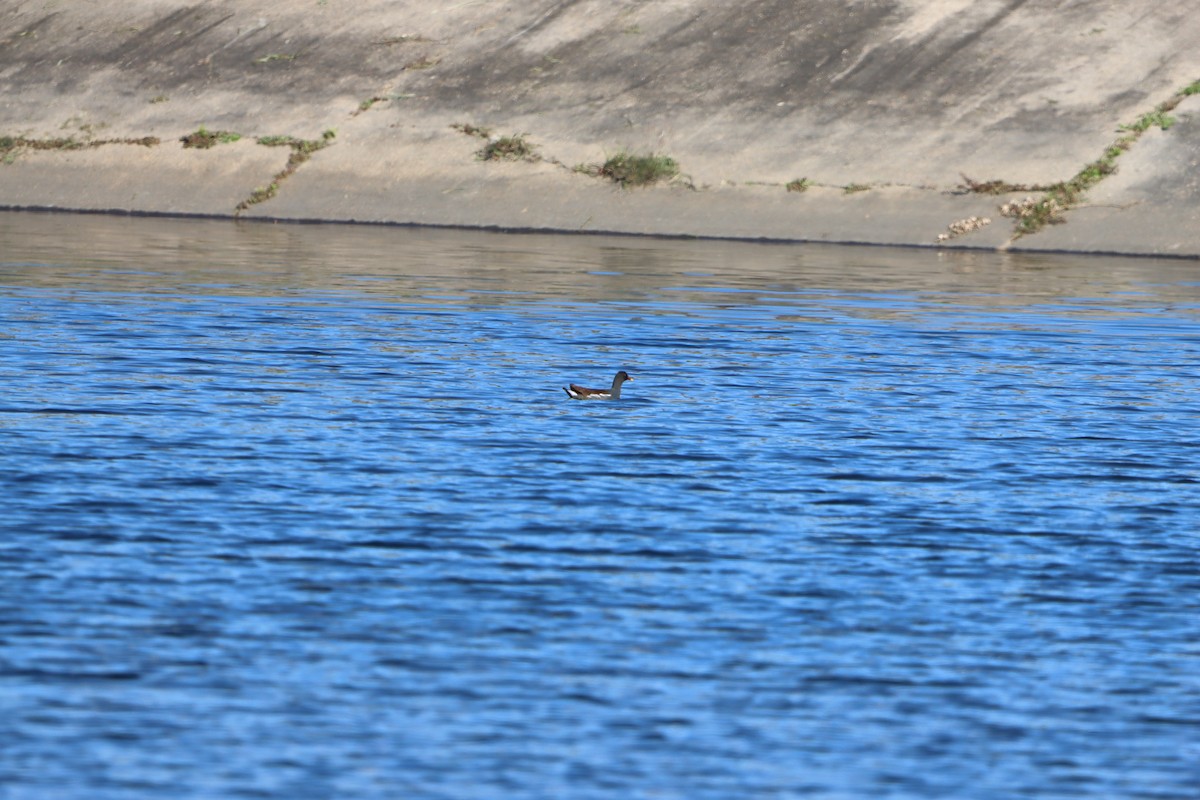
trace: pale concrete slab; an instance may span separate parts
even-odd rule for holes
[[[374,141],[380,134],[345,140],[319,152],[283,184],[277,196],[246,211],[244,217],[289,220],[329,219],[547,231],[614,232],[695,237],[934,245],[950,223],[968,216],[993,217],[993,224],[951,241],[945,245],[997,248],[1009,239],[1011,226],[995,213],[997,198],[884,185],[853,193],[834,187],[815,187],[803,192],[787,192],[783,185],[727,185],[697,189],[685,182],[624,190],[609,181],[574,172],[565,162],[481,162],[473,156],[481,141],[456,134],[431,132],[419,140]],[[361,173],[359,147],[376,156],[370,174]],[[442,156],[431,161],[423,158],[433,151]]]
[[[990,216],[993,224],[950,241],[951,246],[1003,247],[1012,225],[996,213],[1002,200],[953,194],[962,177],[1042,184],[1068,178],[1103,152],[1117,130],[1200,77],[1200,0],[1146,6],[1111,0],[1064,4],[1041,0],[810,0],[755,0],[734,4],[710,0],[535,0],[484,3],[366,0],[351,4],[308,0],[135,0],[120,4],[19,2],[0,7],[0,136],[161,137],[167,144],[202,125],[252,136],[282,134],[311,139],[336,129],[338,142],[302,166],[254,216],[567,230],[577,226],[620,232],[931,245],[950,223],[971,216]],[[256,187],[269,183],[287,153],[246,143],[235,149],[134,151],[115,148],[31,156],[0,166],[0,206],[43,206],[173,213],[228,213]],[[1153,156],[1154,136],[1143,137],[1110,182],[1138,174],[1137,158],[1161,165],[1156,178],[1103,190],[1143,201],[1126,209],[1105,209],[1101,193],[1059,225],[1013,246],[1200,255],[1193,228],[1200,192],[1188,179],[1186,132],[1171,129],[1168,150]],[[622,148],[667,153],[678,160],[697,191],[676,187],[624,193],[548,164],[480,165],[472,157],[477,143],[447,131],[452,121],[488,125],[498,133],[524,132],[563,165],[599,160]],[[782,185],[802,177],[819,186],[803,194],[782,192]],[[846,195],[835,187],[869,183],[872,191]]]
[[[184,149],[177,140],[152,147],[122,144],[103,145],[94,149],[67,151],[26,151],[18,153],[11,164],[0,165],[0,204],[12,208],[58,208],[69,210],[136,212],[193,215],[231,216],[237,204],[284,166],[288,154],[278,149],[266,148],[245,140],[204,150]]]

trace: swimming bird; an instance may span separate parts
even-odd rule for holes
[[[573,399],[582,400],[596,399],[601,400],[616,400],[620,398],[621,387],[624,382],[634,380],[628,373],[623,370],[615,373],[610,390],[588,388],[575,384],[570,384],[569,387],[564,387],[564,391]]]

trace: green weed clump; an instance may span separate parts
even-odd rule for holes
[[[806,178],[800,178],[788,182],[785,186],[786,192],[805,192],[811,186],[811,182]]]
[[[523,161],[537,161],[541,158],[536,152],[536,146],[529,141],[525,133],[495,137],[490,128],[469,123],[456,123],[449,126],[465,135],[486,140],[485,146],[476,153],[477,159],[485,161],[498,160]]]
[[[582,165],[576,168],[577,171],[597,177],[609,178],[623,188],[648,186],[661,181],[674,179],[680,172],[678,163],[671,157],[659,154],[650,154],[640,155],[622,151],[610,157],[602,164]]]
[[[1140,117],[1135,123],[1128,125],[1121,125],[1118,129],[1125,132],[1132,132],[1140,134],[1152,127],[1158,127],[1162,130],[1167,130],[1174,125],[1177,120],[1167,113],[1167,109],[1159,108]]]
[[[486,161],[493,160],[537,160],[536,147],[525,138],[525,133],[489,139],[487,143],[477,154],[478,159]]]
[[[241,134],[229,131],[209,131],[202,125],[196,132],[183,136],[180,140],[184,148],[209,149],[218,144],[225,144],[235,142],[241,139]]]

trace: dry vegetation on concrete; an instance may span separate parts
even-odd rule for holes
[[[80,140],[73,137],[33,138],[21,136],[0,135],[0,163],[12,164],[21,152],[29,150],[36,151],[68,151],[90,149],[108,145],[120,144],[150,147],[160,144],[160,138],[151,136],[136,138],[88,139]]]
[[[661,181],[668,181],[680,176],[679,164],[672,157],[660,154],[635,154],[622,151],[610,157],[600,164],[578,165],[576,171],[596,177],[602,177],[612,180],[623,188],[648,186]]]
[[[218,144],[234,143],[242,138],[241,134],[230,131],[209,131],[202,125],[197,131],[183,136],[180,140],[184,148],[209,149]]]
[[[485,145],[475,154],[478,159],[484,161],[502,160],[513,161],[527,161],[534,162],[542,160],[536,151],[538,147],[530,141],[526,133],[512,134],[504,136],[494,136],[490,128],[466,123],[454,123],[451,128],[469,136],[485,140]]]
[[[514,160],[537,161],[538,157],[535,151],[537,147],[529,142],[525,134],[515,134],[491,139],[487,143],[477,154],[478,159],[486,161],[493,160]]]

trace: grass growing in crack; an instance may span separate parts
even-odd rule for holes
[[[1122,134],[1107,147],[1101,157],[1087,164],[1073,177],[1065,181],[1049,185],[1032,185],[1013,184],[998,180],[980,182],[963,175],[964,183],[959,189],[975,193],[998,194],[1029,191],[1044,193],[1039,199],[1032,196],[1001,205],[1001,213],[1016,220],[1015,230],[1018,236],[1035,233],[1049,224],[1065,222],[1064,213],[1072,207],[1079,204],[1090,189],[1117,170],[1117,160],[1149,129],[1156,127],[1164,131],[1169,130],[1177,121],[1169,112],[1176,108],[1185,97],[1200,93],[1200,81],[1194,81],[1132,123],[1119,126],[1118,131]]]
[[[1056,195],[1047,195],[1041,198],[1028,196],[1022,200],[1006,203],[1000,206],[1000,215],[1016,219],[1016,232],[1020,235],[1036,232],[1049,224],[1058,224],[1066,221],[1062,213],[1067,209]]]
[[[645,186],[651,185],[660,181],[675,179],[679,174],[679,167],[675,159],[665,155],[657,154],[638,155],[623,151],[609,157],[603,164],[580,165],[574,169],[579,172],[593,176],[607,178],[617,183],[623,188]]]
[[[844,194],[851,194],[869,191],[872,187],[868,184],[850,183],[843,188]]]
[[[1082,200],[1086,192],[1102,180],[1116,171],[1116,159],[1144,132],[1145,128],[1137,132],[1120,138],[1106,150],[1103,157],[1088,164],[1070,179],[1044,188],[1045,194],[1040,198],[1027,197],[1022,201],[1012,202],[1001,206],[1001,214],[1016,219],[1016,234],[1023,235],[1035,233],[1049,224],[1058,224],[1065,221],[1064,212]]]
[[[244,210],[252,205],[264,202],[276,196],[279,186],[277,180],[265,187],[256,188],[247,199],[238,205],[237,210],[239,211]]]
[[[256,137],[256,141],[259,145],[268,146],[289,146],[294,142],[301,141],[294,137],[283,135],[273,135],[269,136]]]
[[[1122,125],[1117,129],[1124,132],[1132,132],[1140,134],[1152,127],[1158,127],[1162,130],[1168,130],[1177,120],[1168,114],[1166,109],[1161,107],[1144,115],[1131,125]]]
[[[323,132],[320,139],[312,140],[304,140],[288,135],[274,135],[257,137],[256,141],[260,146],[277,147],[283,146],[290,147],[296,152],[308,155],[327,146],[336,136],[336,131],[331,129]]]
[[[208,131],[202,126],[195,132],[181,137],[182,147],[187,148],[208,149],[213,147],[217,144],[225,144],[235,142],[241,139],[241,134],[229,131]]]
[[[271,147],[289,147],[292,151],[283,170],[276,174],[271,183],[264,187],[257,188],[244,200],[235,207],[235,216],[255,205],[267,201],[277,195],[280,183],[289,177],[316,152],[330,145],[336,136],[336,132],[330,129],[323,132],[320,139],[306,140],[291,136],[279,135],[257,137],[256,142],[261,145]]]
[[[1119,126],[1120,136],[1107,147],[1101,157],[1087,164],[1073,178],[1045,187],[1035,187],[1046,192],[1041,198],[1027,197],[1023,200],[1006,204],[1001,207],[1001,213],[1016,220],[1015,229],[1018,237],[1038,232],[1047,225],[1065,222],[1064,213],[1081,202],[1090,189],[1117,170],[1117,161],[1149,128],[1156,127],[1166,131],[1178,121],[1168,114],[1188,96],[1200,93],[1200,81],[1196,81],[1180,90],[1149,112],[1142,115],[1133,123]]]
[[[1020,192],[1037,192],[1046,191],[1049,187],[1039,185],[1015,184],[1001,180],[977,181],[960,172],[964,182],[958,186],[959,191],[967,193],[999,195]]]
[[[525,138],[525,133],[489,139],[487,143],[477,154],[478,159],[486,161],[493,160],[516,160],[537,161],[538,157],[535,151],[536,147]]]
[[[39,150],[76,150],[94,146],[95,143],[77,140],[72,137],[62,137],[43,139],[31,139],[24,137],[0,136],[0,152],[8,152],[20,149]]]
[[[412,98],[413,94],[392,94],[373,96],[361,102],[351,116],[356,116],[366,112],[379,103],[388,102],[392,102]]]
[[[486,140],[484,147],[476,153],[477,158],[484,161],[499,160],[513,160],[537,161],[541,158],[536,152],[536,146],[529,141],[524,133],[498,137],[494,136],[490,128],[474,125],[470,123],[455,123],[449,127],[466,135]]]
[[[805,192],[811,186],[811,182],[806,178],[800,178],[791,181],[785,185],[786,192]]]
[[[449,127],[466,135],[486,139],[491,138],[491,129],[481,126],[477,126],[470,123],[454,123]]]
[[[70,151],[95,148],[106,145],[117,144],[135,145],[149,147],[156,146],[162,142],[158,137],[123,138],[78,140],[72,137],[64,137],[37,139],[20,136],[5,136],[0,136],[0,162],[9,165],[15,162],[18,155],[24,150],[47,151]]]

